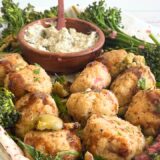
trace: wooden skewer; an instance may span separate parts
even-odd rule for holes
[[[65,22],[64,9],[64,0],[58,0],[58,18],[57,25],[57,29],[60,30],[65,27]]]

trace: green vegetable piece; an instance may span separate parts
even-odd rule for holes
[[[33,73],[36,74],[40,74],[40,68],[33,70]]]
[[[14,127],[14,126],[17,121],[19,117],[19,115],[18,110],[17,112],[13,103],[13,101],[14,95],[8,90],[4,88],[0,88],[0,125],[1,125],[5,128],[7,129],[13,127]]]
[[[67,115],[68,113],[67,108],[64,102],[62,102],[62,99],[56,94],[52,94],[52,96],[56,103],[58,108],[61,115]]]
[[[146,83],[146,79],[142,77],[142,79],[141,77],[138,81],[138,88],[142,90],[148,89],[147,88]]]
[[[39,82],[40,78],[38,77],[34,77],[34,82]]]

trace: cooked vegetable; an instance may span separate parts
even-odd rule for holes
[[[146,83],[146,79],[142,77],[142,79],[141,77],[138,81],[138,88],[142,90],[148,89],[147,88]]]
[[[1,125],[5,128],[7,129],[13,127],[17,121],[19,117],[19,113],[17,112],[13,103],[13,101],[14,95],[8,90],[4,88],[0,88],[0,125]]]
[[[144,41],[140,40],[134,36],[130,36],[124,33],[121,29],[122,29],[121,22],[121,10],[116,8],[106,8],[104,0],[100,0],[99,2],[93,2],[93,4],[88,6],[85,10],[85,11],[79,14],[79,18],[89,21],[96,24],[98,26],[103,30],[106,37],[106,42],[104,46],[104,49],[117,49],[122,48],[132,52],[137,53],[144,56],[148,65],[149,65],[153,73],[154,73],[159,85],[160,79],[160,44],[155,38],[152,34],[150,34],[150,38],[156,43],[154,44],[148,43]]]
[[[49,114],[45,114],[40,116],[38,121],[36,129],[37,128],[39,130],[47,130],[45,129],[50,130],[59,130],[63,128],[63,121],[59,118],[53,115]]]
[[[13,0],[2,0],[2,8],[1,6],[2,17],[0,17],[0,20],[1,24],[4,23],[8,26],[2,31],[2,37],[0,40],[0,51],[15,51],[19,49],[17,42],[17,35],[22,26],[31,22],[38,19],[45,18],[53,17],[57,15],[57,7],[53,7],[48,10],[46,10],[43,12],[39,12],[35,11],[34,6],[33,6],[30,4],[28,4],[26,8],[22,9],[20,8],[18,3],[14,3]]]
[[[63,160],[63,157],[67,155],[73,155],[78,156],[79,154],[78,152],[74,151],[62,151],[57,153],[55,157],[49,156],[43,154],[39,151],[38,151],[33,147],[24,143],[19,139],[15,137],[12,137],[17,143],[19,146],[19,147],[23,149],[25,153],[30,155],[33,159],[34,160]]]
[[[56,94],[52,94],[52,96],[56,103],[59,110],[61,116],[64,116],[68,114],[67,108],[65,103],[67,102],[64,102],[62,98],[61,98]]]
[[[64,75],[60,76],[56,74],[55,75],[55,80],[53,86],[52,92],[56,94],[61,97],[65,97],[69,95],[69,91],[70,83],[71,82],[67,81],[66,77]]]

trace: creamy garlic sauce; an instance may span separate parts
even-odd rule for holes
[[[66,53],[77,52],[85,50],[91,47],[97,42],[98,38],[97,33],[93,31],[89,34],[85,34],[80,32],[78,32],[73,28],[68,28],[70,29],[64,28],[62,28],[62,29],[58,31],[55,27],[55,25],[51,25],[50,27],[46,28],[39,24],[35,24],[35,25],[29,27],[26,31],[24,38],[31,46],[35,48],[40,50],[52,52],[57,53]]]

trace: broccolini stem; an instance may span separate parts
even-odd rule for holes
[[[160,44],[160,43],[155,37],[152,33],[148,35],[150,36],[149,37],[153,40],[153,42],[159,46]]]

